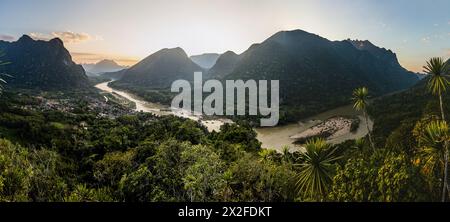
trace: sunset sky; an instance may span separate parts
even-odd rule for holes
[[[375,44],[392,50],[397,53],[400,63],[406,68],[413,71],[420,71],[425,60],[433,56],[450,57],[450,0],[313,0],[181,0],[132,0],[124,1],[102,0],[80,0],[76,1],[62,0],[0,0],[0,39],[11,41],[18,39],[22,34],[28,34],[36,39],[46,39],[57,37],[62,39],[76,61],[80,63],[92,63],[104,58],[113,59],[124,65],[130,65],[156,51],[162,48],[181,47],[190,55],[212,52],[220,53],[230,50],[240,53],[246,50],[251,44],[260,42],[280,30],[302,29],[322,36],[331,40],[355,39],[368,40]]]

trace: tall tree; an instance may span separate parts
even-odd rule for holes
[[[369,125],[369,121],[367,112],[368,100],[368,96],[369,92],[368,88],[364,87],[354,89],[353,94],[354,108],[358,111],[362,111],[366,122],[366,125],[368,132],[369,141],[372,148],[372,149],[376,149],[373,142],[372,135]]]
[[[430,91],[433,95],[437,95],[439,99],[440,109],[442,121],[446,121],[443,106],[442,94],[446,92],[449,85],[448,76],[448,64],[444,62],[442,58],[435,57],[430,59],[424,67],[424,71],[431,76],[428,82],[428,87]],[[447,179],[448,169],[448,159],[449,155],[448,150],[448,143],[449,142],[445,141],[444,146],[444,183],[442,201],[445,201],[445,190],[448,189]]]
[[[444,62],[442,58],[436,57],[426,62],[426,66],[423,67],[425,72],[431,76],[428,82],[428,88],[432,94],[438,96],[439,98],[441,116],[442,120],[445,120],[445,116],[443,106],[442,94],[446,92],[449,85],[448,76],[448,65]]]
[[[296,184],[299,195],[302,195],[313,200],[319,200],[324,198],[331,185],[334,169],[334,165],[341,156],[337,154],[336,149],[329,144],[327,144],[325,140],[321,138],[317,138],[309,141],[305,144],[305,152],[301,152],[299,159],[300,172]]]

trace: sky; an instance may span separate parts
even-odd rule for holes
[[[103,59],[113,59],[123,65],[130,65],[163,48],[181,47],[190,55],[206,53],[222,53],[229,50],[242,54],[251,44],[261,42],[277,32],[283,30],[301,29],[321,36],[331,40],[355,39],[368,40],[378,46],[390,49],[396,53],[402,66],[413,71],[421,71],[425,61],[431,57],[440,56],[446,59],[450,57],[450,0],[224,0],[76,0],[0,0],[0,40],[15,41],[23,34],[27,34],[36,39],[61,38],[77,63],[93,63]]]

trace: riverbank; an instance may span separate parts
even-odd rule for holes
[[[305,132],[331,118],[339,116],[351,116],[359,119],[359,125],[355,131],[349,130],[340,123],[334,123],[338,125],[339,130],[333,129],[334,133],[330,136],[326,138],[327,142],[333,144],[338,144],[348,140],[358,139],[364,137],[368,132],[367,127],[364,127],[366,123],[362,113],[354,110],[351,104],[345,106],[339,107],[310,117],[294,123],[281,126],[266,128],[257,128],[255,129],[258,135],[258,139],[262,144],[263,148],[274,149],[280,152],[282,151],[284,147],[289,147],[289,151],[296,151],[302,148],[301,144],[296,144],[297,138],[296,140],[295,135],[301,135]],[[373,126],[373,122],[369,118],[369,126],[371,130]]]
[[[328,119],[319,123],[319,124],[315,125],[300,133],[290,136],[291,139],[294,139],[296,144],[303,144],[310,139],[319,137],[327,139],[337,138],[355,131],[359,126],[359,120],[356,116],[352,117],[348,116],[344,117],[345,116],[336,116]]]
[[[365,126],[366,122],[361,112],[355,111],[351,105],[347,105],[324,112],[302,120],[298,122],[281,126],[260,128],[254,128],[257,133],[257,138],[262,144],[263,148],[273,149],[281,152],[284,146],[288,146],[291,151],[299,150],[302,146],[294,143],[298,140],[294,137],[330,118],[338,116],[352,116],[359,119],[359,127],[354,131],[349,130],[340,123],[335,124],[340,129],[331,129],[335,133],[327,138],[327,142],[334,144],[338,144],[347,140],[356,139],[363,137],[368,133],[367,128],[360,126]],[[232,123],[232,121],[228,119],[203,119],[202,116],[193,115],[189,113],[181,111],[177,111],[173,112],[169,107],[154,103],[147,102],[140,98],[130,93],[123,91],[114,89],[108,86],[109,81],[98,84],[94,86],[104,92],[108,92],[114,95],[115,93],[135,103],[136,105],[135,111],[149,112],[158,115],[175,115],[180,117],[187,118],[197,121],[200,121],[210,132],[215,131],[219,131],[221,126],[226,123]],[[372,128],[373,124],[369,118],[369,127]]]
[[[114,96],[119,95],[119,96],[127,99],[135,104],[134,110],[140,112],[148,112],[158,116],[167,115],[173,115],[178,116],[183,118],[187,118],[196,121],[198,121],[207,128],[209,132],[215,131],[218,132],[223,124],[228,123],[232,123],[232,121],[228,119],[223,118],[215,119],[203,119],[202,116],[197,115],[193,115],[184,111],[185,110],[181,110],[171,111],[170,107],[155,103],[148,102],[143,100],[143,99],[136,96],[131,93],[120,90],[114,89],[107,85],[112,81],[108,81],[110,82],[105,82],[95,85],[95,87],[105,92],[107,92]]]

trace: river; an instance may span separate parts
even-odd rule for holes
[[[311,117],[302,120],[298,122],[281,126],[260,128],[255,128],[257,135],[257,139],[262,143],[262,147],[282,151],[283,147],[288,146],[292,152],[302,147],[293,144],[294,140],[289,137],[291,136],[300,133],[322,121],[334,116],[345,115],[356,115],[360,120],[360,124],[358,128],[355,132],[350,132],[334,138],[329,138],[327,141],[334,144],[340,143],[350,139],[355,139],[363,137],[368,133],[365,120],[361,112],[358,112],[353,109],[351,105],[347,105],[321,113]],[[108,82],[104,82],[96,85],[95,87],[101,90],[112,94],[116,94],[133,102],[136,104],[136,111],[149,112],[159,116],[164,115],[171,115],[171,114],[201,122],[209,131],[219,131],[221,125],[225,123],[231,123],[232,121],[228,119],[222,119],[206,120],[202,119],[202,116],[194,115],[179,110],[174,112],[172,112],[168,106],[164,106],[160,104],[147,102],[140,98],[130,93],[123,91],[114,89],[108,86]],[[373,122],[369,119],[369,127],[373,127]]]
[[[334,116],[347,115],[352,115],[356,116],[361,120],[358,129],[354,132],[349,132],[340,136],[328,139],[327,142],[334,144],[338,144],[347,140],[356,139],[364,137],[368,132],[366,125],[366,121],[361,112],[358,112],[353,109],[352,105],[348,105],[339,107],[316,115],[302,120],[295,123],[275,127],[259,128],[254,129],[258,134],[257,138],[263,145],[263,147],[270,147],[275,149],[278,151],[282,151],[283,147],[286,146],[290,147],[290,151],[294,151],[301,147],[294,145],[294,139],[291,139],[290,136],[300,133],[317,124],[322,121]],[[369,120],[369,127],[373,128],[373,121]]]
[[[105,82],[95,85],[95,87],[103,91],[108,92],[112,94],[116,94],[136,104],[135,110],[139,112],[139,111],[152,113],[158,116],[167,115],[173,115],[181,117],[190,119],[196,121],[200,121],[210,132],[215,131],[219,131],[220,127],[225,123],[230,123],[233,121],[226,119],[212,119],[204,120],[201,116],[197,115],[193,115],[183,110],[176,110],[174,111],[170,110],[170,107],[155,103],[148,102],[143,100],[143,99],[128,92],[123,91],[111,88],[108,85],[109,82]]]

